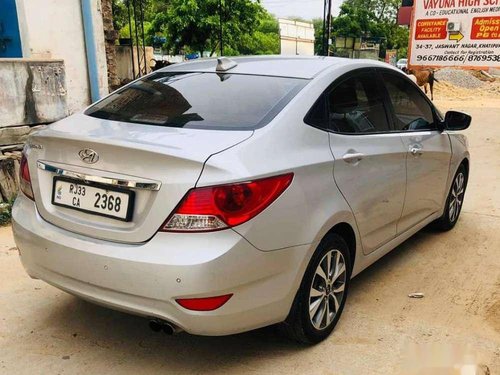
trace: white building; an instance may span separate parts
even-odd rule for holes
[[[281,48],[281,55],[314,55],[314,43],[315,39],[314,32],[314,27],[312,23],[282,19],[280,17],[279,21]]]
[[[82,3],[88,2],[91,18],[87,21],[93,28],[92,35],[94,39],[96,67],[98,90],[101,96],[108,93],[107,69],[103,25],[100,0],[15,0],[16,5],[21,43],[22,59],[32,59],[43,60],[58,59],[63,60],[66,78],[67,99],[68,111],[72,113],[90,104],[90,84],[84,30],[84,17]]]
[[[0,0],[0,207],[5,207],[15,196],[17,192],[20,152],[26,139],[33,130],[81,110],[97,99],[108,94],[108,51],[110,46],[114,48],[112,21],[110,16],[111,8],[111,0]]]

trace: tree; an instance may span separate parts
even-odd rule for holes
[[[317,55],[321,55],[323,52],[323,19],[321,18],[316,18],[312,20],[312,21],[314,28],[315,39],[314,48],[314,53]]]
[[[341,6],[339,16],[334,19],[332,23],[332,32],[334,36],[371,37],[379,37],[384,39],[384,47],[391,49],[400,49],[406,52],[409,36],[408,29],[397,25],[397,11],[400,4],[400,0],[345,0]]]
[[[127,23],[128,25],[127,5],[125,4],[123,0],[112,0],[113,23],[114,27],[115,30],[120,31]]]
[[[138,0],[112,0],[113,16],[113,21],[114,29],[118,31],[121,38],[133,38],[133,43],[136,45],[142,45],[141,36],[137,41],[135,35],[135,17],[139,23],[142,17],[141,11],[141,7]],[[152,27],[151,21],[156,13],[157,4],[167,3],[169,0],[142,0],[142,9],[144,22],[143,22],[147,45],[151,44],[151,37],[147,37],[154,34],[150,31]],[[138,33],[141,33],[141,31],[138,24]],[[129,24],[129,11],[131,19]],[[130,26],[133,28],[131,33]]]
[[[255,30],[249,30],[243,34],[236,43],[234,42],[224,48],[224,54],[229,55],[250,55],[273,54],[278,54],[280,49],[279,25],[277,19],[265,10],[262,9],[258,17],[258,24]]]
[[[206,0],[202,1],[190,0],[172,0],[167,12],[167,22],[161,30],[167,34],[167,46],[177,52],[186,47],[201,54],[208,49],[212,56],[219,46],[221,21],[222,25],[223,42],[231,46],[240,43],[243,36],[248,30],[254,30],[258,24],[258,18],[263,9],[259,3],[248,0]]]
[[[147,46],[153,44],[153,40],[166,40],[164,47],[173,53],[186,52],[197,52],[201,54],[207,50],[212,54],[220,48],[220,23],[222,18],[223,30],[223,40],[224,54],[229,55],[252,54],[278,54],[280,46],[278,20],[261,6],[259,1],[247,0],[142,0],[144,12],[144,25]],[[115,14],[114,25],[122,37],[130,37],[128,15],[129,3],[133,4],[134,0],[113,0],[113,10]],[[135,24],[132,18],[132,36],[134,36]],[[131,5],[132,15],[133,19],[133,10]]]

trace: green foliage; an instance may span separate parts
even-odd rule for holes
[[[141,31],[138,27],[139,40],[136,39],[135,28],[134,9],[132,0],[112,0],[113,20],[114,27],[119,33],[119,38],[133,38],[134,45],[143,45]],[[169,1],[167,0],[143,0],[143,5],[142,10],[144,14],[144,30],[146,45],[151,45],[155,20],[157,16],[161,15],[165,16],[166,7]],[[141,18],[141,9],[137,0],[136,2],[136,17],[139,22]],[[129,11],[131,18],[129,25]],[[130,25],[132,28],[132,34],[130,31]]]
[[[0,226],[4,226],[10,224],[12,215],[12,208],[13,200],[12,202],[4,203],[0,204]]]
[[[124,25],[128,25],[128,14],[127,7],[123,0],[112,0],[113,20],[114,29],[120,32],[121,35],[121,30],[126,26]]]
[[[401,0],[345,0],[341,6],[339,16],[334,19],[332,23],[332,35],[337,36],[350,36],[357,37],[361,36],[368,37],[380,37],[385,38],[384,47],[390,49],[407,49],[409,36],[408,29],[397,25],[397,10]]]
[[[259,24],[259,20],[262,15],[263,9],[259,3],[248,0],[206,0],[202,1],[190,0],[171,0],[167,13],[166,22],[161,29],[167,36],[167,46],[176,52],[188,47],[197,52],[209,51],[212,55],[219,47],[221,20],[222,26],[223,42],[227,48],[237,51],[250,30],[255,30]]]
[[[144,25],[146,37],[146,44],[151,45],[154,36],[166,37],[167,41],[164,47],[172,53],[187,53],[208,51],[212,54],[219,51],[221,11],[222,4],[222,17],[224,54],[229,55],[252,54],[279,54],[279,28],[277,20],[262,7],[259,1],[247,0],[144,0]],[[130,0],[113,0],[114,24],[122,38],[130,37],[128,17],[128,5]],[[132,19],[132,37],[135,37],[135,27]]]
[[[361,36],[367,36],[376,29],[377,25],[374,19],[374,14],[365,7],[360,7],[354,4],[354,1],[347,1],[342,4],[340,8],[339,16],[334,19],[332,23],[332,34],[342,36],[352,36],[356,37]]]
[[[312,21],[314,28],[315,38],[314,49],[314,53],[317,55],[321,55],[323,46],[322,47],[323,29],[323,19],[321,18],[316,18],[312,20]]]
[[[279,25],[277,20],[273,16],[263,9],[259,14],[258,24],[254,31],[245,32],[238,41],[234,42],[229,46],[224,48],[224,55],[244,55],[279,54],[280,46]]]
[[[128,22],[119,32],[119,37],[122,38],[131,38],[131,35],[134,40],[134,45],[142,45],[143,43],[141,39],[141,30],[138,30],[139,37],[139,41],[137,41],[135,31],[135,23],[133,19],[131,23],[132,29],[132,33],[130,33],[130,28]],[[149,35],[152,26],[151,23],[152,22],[144,21],[143,26],[144,24],[144,32],[146,37],[147,35],[148,39],[146,41],[146,45],[150,45],[151,43],[149,39]]]

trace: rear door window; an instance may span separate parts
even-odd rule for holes
[[[327,96],[329,120],[331,130],[337,132],[351,134],[377,133],[390,131],[383,99],[378,88],[376,76],[372,73],[364,72],[351,77],[343,81],[332,90]]]
[[[309,81],[304,79],[253,75],[223,74],[194,72],[187,73],[158,72],[135,82],[116,92],[88,109],[85,114],[94,117],[111,120],[170,127],[179,127],[204,129],[247,130],[262,127],[272,120],[284,107]]]

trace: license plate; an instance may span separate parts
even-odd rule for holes
[[[134,198],[134,192],[98,184],[90,183],[59,177],[55,177],[53,183],[52,204],[92,214],[124,221],[131,221],[132,217]]]

